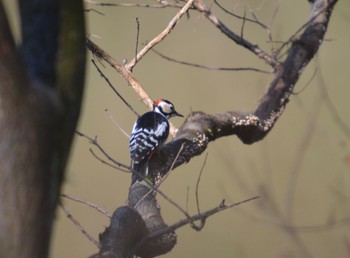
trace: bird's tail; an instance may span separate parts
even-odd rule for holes
[[[148,161],[150,160],[146,159],[142,161],[137,163],[132,162],[131,166],[132,170],[132,183],[130,184],[134,184],[137,181],[142,181],[148,174]]]

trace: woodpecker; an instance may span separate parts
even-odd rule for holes
[[[169,133],[169,124],[168,119],[175,116],[184,117],[176,111],[173,104],[169,101],[164,99],[161,99],[154,102],[152,111],[146,113],[138,118],[133,127],[129,145],[132,173],[133,171],[132,180],[132,184],[138,180],[141,180],[148,175],[148,163],[153,153],[159,149],[164,144],[168,137]]]

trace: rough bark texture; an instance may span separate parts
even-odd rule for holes
[[[164,146],[158,153],[152,156],[149,165],[149,172],[156,176],[164,176],[170,169],[177,155],[174,168],[187,162],[192,158],[204,152],[209,142],[224,136],[236,135],[244,144],[250,144],[262,140],[270,131],[283,112],[296,83],[306,66],[317,52],[323,40],[333,8],[337,0],[315,0],[309,15],[310,19],[300,36],[295,39],[289,48],[285,61],[281,62],[271,59],[271,56],[266,57],[267,53],[262,53],[257,47],[251,44],[247,44],[244,40],[237,37],[206,8],[202,1],[197,1],[194,8],[203,13],[221,32],[264,60],[275,69],[275,76],[266,93],[262,98],[255,111],[251,113],[245,113],[234,111],[230,111],[219,114],[212,115],[201,112],[193,112],[188,117],[177,133],[175,138]],[[132,246],[136,244],[139,248],[133,251],[142,257],[153,257],[170,251],[176,243],[174,232],[168,233],[163,237],[169,241],[160,242],[167,248],[162,248],[158,245],[162,235],[151,240],[147,239],[147,232],[153,236],[165,226],[155,199],[153,195],[144,199],[144,195],[148,192],[139,189],[146,186],[144,182],[131,185],[129,195],[129,205],[137,210],[141,216],[148,230],[142,233],[140,237],[132,238],[132,244],[128,243],[127,246]],[[95,45],[91,43],[88,48],[97,56],[108,62],[130,82],[123,74],[123,69],[118,67],[115,63],[110,61],[110,57]],[[114,241],[103,236],[100,240],[102,247],[108,242],[108,246],[115,246],[114,252],[118,253],[117,240],[114,245],[110,242]],[[114,225],[117,221],[112,220],[108,230],[118,230]],[[141,203],[134,208],[134,203]],[[104,257],[98,254],[94,257]],[[139,207],[146,207],[146,210]]]
[[[55,209],[73,134],[78,119],[84,80],[85,55],[84,46],[84,21],[81,1],[56,1],[36,0],[34,1],[19,1],[21,17],[22,43],[21,51],[17,48],[12,37],[7,20],[6,14],[0,1],[0,230],[0,257],[47,257]],[[80,69],[68,67],[66,61]],[[65,20],[70,19],[71,23],[68,27]]]

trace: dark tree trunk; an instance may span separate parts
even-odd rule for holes
[[[59,192],[70,147],[79,114],[84,81],[85,61],[84,34],[84,21],[81,1],[54,1],[39,0],[35,1],[19,1],[21,14],[22,42],[21,51],[14,43],[2,3],[0,3],[0,230],[0,257],[48,257],[48,252],[52,225]]]

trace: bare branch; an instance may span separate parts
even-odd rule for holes
[[[158,3],[160,4],[152,4],[134,3],[136,4],[128,3],[107,3],[99,2],[91,0],[83,0],[87,3],[92,4],[99,6],[114,7],[132,7],[151,8],[164,8],[168,7],[181,8],[184,6],[178,3],[171,3],[166,1],[162,1]]]
[[[62,203],[58,203],[58,206],[61,207],[64,212],[69,220],[71,220],[76,227],[81,231],[83,235],[87,237],[89,241],[93,243],[98,249],[100,246],[97,240],[94,239],[81,225],[71,214],[63,205]]]
[[[120,167],[124,168],[130,171],[131,171],[131,168],[128,166],[113,159],[100,145],[97,140],[97,137],[94,138],[94,139],[88,136],[83,133],[76,131],[76,135],[77,134],[82,137],[88,139],[90,143],[97,147],[105,156],[105,157],[116,165]]]
[[[185,142],[186,144],[177,161],[175,167],[187,162],[196,155],[200,155],[206,148],[209,142],[224,136],[235,135],[244,143],[251,144],[264,138],[270,131],[278,119],[282,114],[289,100],[289,98],[304,68],[314,56],[322,42],[335,1],[329,3],[325,0],[320,0],[313,5],[316,7],[311,10],[311,14],[324,10],[322,14],[319,14],[317,19],[312,20],[305,29],[299,39],[294,41],[289,51],[286,60],[276,67],[277,72],[275,78],[271,83],[268,90],[261,99],[259,104],[254,112],[250,113],[246,113],[235,111],[229,111],[224,113],[212,115],[206,114],[202,112],[194,112],[189,115],[184,123],[180,128],[174,140],[166,144],[162,149],[157,156],[151,159],[149,165],[151,169],[162,175],[166,173],[172,162],[166,160],[173,160],[182,143]],[[329,7],[326,10],[324,6]]]
[[[138,117],[139,115],[127,101],[121,95],[112,84],[109,79],[108,79],[97,65],[96,63],[92,58],[91,61],[99,73],[102,78],[106,81],[108,85],[117,95],[128,108]]]
[[[236,14],[230,11],[229,11],[224,7],[216,0],[214,0],[214,2],[221,10],[230,15],[236,18],[243,20],[244,22],[246,21],[250,22],[255,23],[260,26],[264,29],[268,29],[268,28],[265,24],[261,23],[258,19],[252,19],[246,18],[245,14],[243,17]],[[256,18],[255,16],[254,18]]]
[[[74,197],[70,195],[65,194],[61,194],[61,196],[67,199],[80,203],[85,204],[103,214],[109,218],[111,218],[111,216],[108,211],[100,207],[93,203],[77,198]]]
[[[150,239],[172,232],[186,225],[195,221],[204,221],[209,217],[217,213],[225,210],[254,200],[260,198],[259,196],[254,196],[254,197],[232,204],[226,205],[224,200],[216,207],[199,214],[189,217],[163,229],[158,230],[150,233],[145,237],[137,243],[137,244],[132,250],[132,254],[140,247],[146,242]]]
[[[152,49],[152,51],[161,57],[171,62],[179,63],[180,64],[208,70],[225,71],[253,71],[261,73],[270,74],[273,72],[265,71],[260,69],[247,67],[240,67],[236,68],[226,67],[222,67],[206,66],[199,64],[192,63],[175,59],[165,55],[154,49]]]
[[[262,59],[273,68],[277,67],[278,63],[274,58],[262,50],[256,45],[254,45],[248,41],[242,38],[235,33],[231,30],[215,16],[202,0],[198,0],[195,4],[196,9],[201,12],[201,13],[225,35],[231,39],[237,44],[242,46],[255,54],[260,58]]]
[[[115,169],[116,169],[122,172],[126,173],[130,173],[130,170],[126,170],[114,165],[109,163],[101,158],[90,148],[89,150],[92,155],[99,161],[103,164]]]
[[[197,180],[195,194],[196,198],[197,210],[198,214],[200,214],[199,195],[199,186],[202,174],[204,170],[208,156],[208,152],[206,155],[202,166]]]
[[[138,60],[137,59],[138,48],[139,42],[140,27],[140,23],[138,18],[136,18],[137,27],[136,42],[135,51],[135,55],[134,60],[135,58],[135,64],[136,64]],[[131,70],[132,72],[132,69]]]
[[[95,44],[89,39],[88,38],[86,43],[88,50],[90,50],[94,56],[105,61],[115,69],[128,83],[133,89],[141,101],[150,109],[152,109],[153,105],[153,101],[152,100],[131,72],[126,69],[101,48]]]
[[[323,19],[323,17],[318,17],[324,15],[324,13],[328,10],[330,13],[332,9],[337,0],[326,1],[324,0],[323,1],[319,1],[320,4],[314,3],[311,18],[305,23],[286,41],[282,44],[278,50],[276,50],[276,56],[278,56],[281,51],[289,44],[293,42],[293,41],[299,34],[302,30],[308,27],[310,27],[310,23],[315,24],[316,24],[318,19]],[[321,44],[321,42],[318,43]]]
[[[87,39],[87,48],[91,51],[94,56],[105,61],[113,67],[128,83],[133,89],[141,101],[150,109],[152,109],[153,105],[153,101],[152,100],[131,72],[126,69],[116,61],[107,53],[102,49],[91,41],[92,40]],[[170,134],[174,137],[177,131],[173,124],[169,121],[170,127]]]
[[[129,139],[130,139],[130,135],[123,129],[112,115],[108,109],[105,109],[105,111],[108,115],[110,119],[113,123],[118,129],[119,130]]]
[[[151,189],[136,203],[134,207],[136,207],[150,194],[155,191],[157,191],[157,193],[160,186],[170,174],[170,172],[173,168],[177,159],[181,152],[183,148],[184,144],[180,147],[180,148],[173,162],[172,161],[172,165],[169,170],[167,174],[163,177],[153,176],[154,179],[155,177],[155,184],[153,185],[149,184],[149,186]],[[179,205],[175,205],[176,208]],[[146,180],[145,183],[148,183]],[[181,212],[181,209],[180,210]]]
[[[317,66],[314,70],[314,71],[311,77],[308,81],[302,88],[303,89],[301,89],[296,92],[291,93],[294,95],[297,95],[301,93],[309,86],[316,76],[318,70]]]
[[[183,7],[175,16],[169,23],[167,27],[156,37],[152,40],[141,50],[140,51],[135,58],[128,63],[125,67],[127,70],[131,71],[138,61],[140,61],[147,52],[160,42],[167,36],[170,34],[170,33],[174,28],[180,19],[188,10],[193,4],[196,0],[189,0]]]

